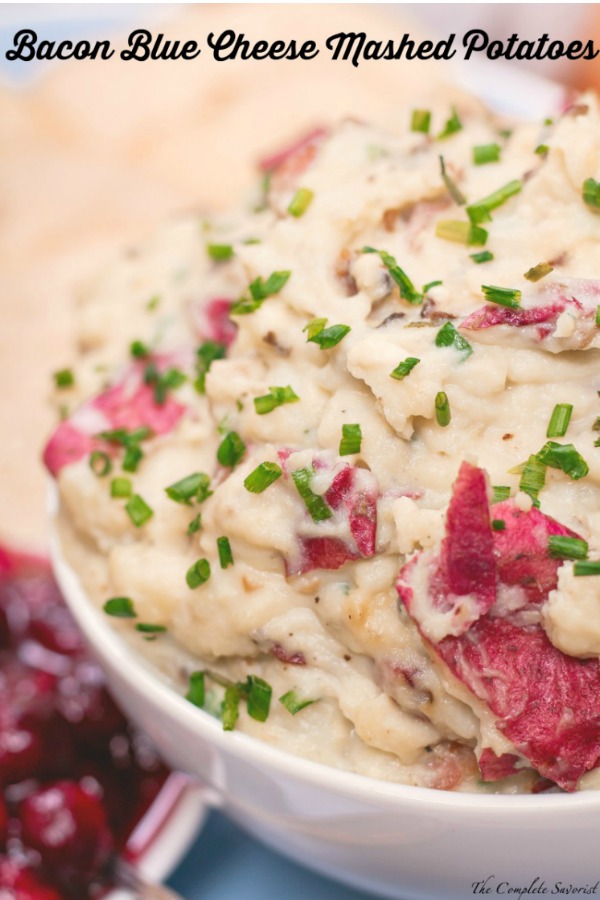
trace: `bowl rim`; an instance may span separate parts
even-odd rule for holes
[[[196,707],[175,691],[152,665],[128,646],[123,638],[88,597],[76,572],[65,560],[55,524],[59,508],[58,486],[51,482],[49,494],[50,526],[50,557],[54,573],[65,600],[93,650],[97,647],[101,656],[107,656],[118,665],[120,674],[156,709],[167,718],[175,718],[181,726],[214,745],[220,750],[258,765],[275,769],[280,774],[346,797],[365,802],[374,800],[387,806],[396,806],[400,801],[437,810],[493,810],[502,815],[514,811],[534,813],[541,810],[572,810],[600,806],[600,790],[589,789],[570,793],[504,794],[446,791],[389,781],[337,768],[299,756],[239,731],[224,732],[219,721],[205,711]]]

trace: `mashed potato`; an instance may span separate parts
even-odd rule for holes
[[[312,135],[265,163],[265,187],[250,207],[226,219],[176,221],[101,277],[80,310],[80,359],[59,393],[65,416],[46,448],[45,461],[59,483],[64,548],[94,599],[121,618],[118,626],[186,691],[191,671],[206,672],[195,701],[258,738],[327,764],[385,779],[446,789],[515,792],[593,786],[600,750],[599,709],[580,700],[595,694],[600,648],[600,582],[592,563],[600,553],[600,451],[595,445],[600,414],[597,311],[600,295],[600,117],[596,98],[586,97],[557,121],[505,128],[477,106],[403,113],[391,135],[352,121]]]

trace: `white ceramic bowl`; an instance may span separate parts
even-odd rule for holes
[[[190,773],[212,789],[213,797],[228,815],[262,841],[300,863],[356,887],[399,900],[461,900],[476,895],[475,883],[489,879],[480,894],[537,893],[558,893],[555,884],[592,887],[600,878],[597,828],[600,823],[600,792],[522,796],[496,796],[455,793],[398,785],[343,772],[298,758],[237,732],[223,732],[220,723],[179,696],[144,660],[136,656],[87,598],[75,573],[64,561],[56,538],[52,548],[55,574],[69,606],[105,670],[111,689],[130,717],[148,733],[171,766]],[[534,890],[544,882],[547,891]]]

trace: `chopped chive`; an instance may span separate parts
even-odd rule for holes
[[[493,486],[492,505],[505,500],[510,497],[510,486]]]
[[[549,535],[548,546],[550,556],[555,558],[585,560],[588,554],[588,543],[582,539],[559,535]]]
[[[254,398],[255,409],[257,414],[262,415],[270,412],[282,405],[296,402],[300,399],[289,385],[284,387],[273,386],[269,387],[269,394]]]
[[[506,529],[506,524],[505,520],[499,519],[492,519],[491,524],[492,530],[497,531],[501,531]]]
[[[232,305],[230,309],[230,314],[236,315],[249,314],[260,308],[266,299],[279,293],[283,288],[291,276],[291,271],[275,271],[265,280],[260,276],[250,283],[249,288],[250,297],[243,297]]]
[[[567,474],[574,480],[578,480],[587,475],[589,471],[589,467],[586,462],[573,444],[568,444],[562,445],[552,441],[548,441],[537,455],[538,460],[547,466],[561,470]]]
[[[161,633],[165,633],[167,630],[166,626],[156,624],[148,623],[138,623],[134,626],[136,630],[142,633],[155,634]]]
[[[596,308],[595,323],[596,325],[600,327],[600,306],[599,304]]]
[[[587,561],[579,561],[574,563],[573,570],[573,574],[576,576],[587,576],[600,575],[600,561],[585,560]]]
[[[125,509],[135,527],[142,527],[153,515],[153,511],[139,494],[134,494],[125,505]]]
[[[528,271],[524,273],[524,277],[531,282],[537,282],[553,271],[553,267],[549,264],[545,262],[542,262],[531,268]]]
[[[250,717],[260,722],[264,722],[268,718],[272,693],[272,688],[265,680],[253,675],[249,675],[243,689],[247,702],[247,710]]]
[[[314,192],[307,188],[299,188],[296,192],[288,207],[288,213],[297,218],[302,216],[306,211],[310,205],[314,197]]]
[[[488,250],[484,250],[473,254],[470,254],[470,258],[477,264],[481,264],[485,262],[491,261],[495,258],[492,252]]]
[[[453,106],[451,116],[446,122],[443,129],[437,136],[437,140],[442,140],[461,130],[463,127],[456,110]]]
[[[108,454],[102,451],[95,450],[90,454],[89,463],[91,470],[99,477],[103,477],[109,474],[112,469],[112,462]]]
[[[234,564],[234,561],[229,540],[227,537],[219,537],[216,541],[218,552],[221,569],[225,569],[229,566]]]
[[[463,354],[463,358],[466,358],[472,354],[473,350],[469,342],[457,331],[452,322],[448,321],[441,327],[436,336],[434,344],[438,347],[448,347],[452,346],[457,350]]]
[[[198,472],[185,477],[169,486],[164,489],[168,497],[176,502],[190,505],[193,499],[197,502],[202,502],[214,493],[209,489],[210,479],[208,475],[204,473]]]
[[[151,354],[150,348],[146,344],[139,340],[134,340],[130,345],[130,355],[136,359],[142,359],[147,357]]]
[[[256,493],[261,493],[278,479],[282,474],[282,470],[278,464],[268,461],[262,463],[248,475],[244,481],[244,486],[249,492]]]
[[[331,517],[333,513],[323,497],[314,493],[311,488],[311,482],[314,475],[314,471],[307,468],[301,468],[291,473],[295,485],[298,492],[303,500],[310,515],[315,522],[323,521]]]
[[[439,158],[441,174],[442,179],[452,199],[457,205],[461,206],[466,204],[466,199],[453,179],[448,174],[446,170],[444,158],[441,154]]]
[[[500,161],[501,147],[496,143],[491,144],[483,145],[478,145],[473,147],[473,161],[475,165],[480,165]]]
[[[206,695],[205,688],[205,675],[203,671],[195,671],[189,675],[188,690],[184,698],[199,708],[204,708]]]
[[[145,308],[149,311],[155,311],[158,306],[160,302],[160,295],[153,295],[148,301]]]
[[[190,589],[195,589],[205,583],[209,579],[211,572],[210,564],[208,560],[204,558],[198,560],[190,567],[186,573],[186,583]]]
[[[423,295],[427,294],[429,290],[435,287],[443,284],[443,281],[439,280],[435,280],[427,283],[423,286],[422,291]]]
[[[393,256],[384,250],[377,250],[371,246],[366,246],[362,248],[362,253],[374,253],[378,254],[388,271],[390,275],[399,288],[401,297],[411,304],[417,305],[423,302],[423,295],[417,291],[413,283],[404,271],[398,264]]]
[[[394,370],[390,373],[390,377],[399,380],[404,379],[420,362],[419,358],[409,357],[399,363]]]
[[[519,483],[519,489],[531,497],[535,506],[540,507],[538,496],[545,484],[546,474],[546,465],[534,455],[531,455],[524,465]]]
[[[129,478],[117,477],[112,479],[110,487],[110,495],[114,498],[126,498],[131,496],[132,490],[132,484]]]
[[[592,426],[592,430],[595,432],[599,432],[600,430],[600,416],[595,419],[595,420]]]
[[[210,340],[203,343],[196,351],[196,378],[194,382],[194,387],[199,394],[205,394],[205,383],[206,375],[214,361],[225,358],[227,351],[227,347],[225,344]]]
[[[521,306],[521,297],[522,295],[520,290],[490,285],[482,285],[481,289],[487,301],[495,303],[513,309],[519,309]]]
[[[339,447],[339,455],[343,456],[361,453],[362,433],[360,424],[342,424],[342,436]]]
[[[165,404],[167,397],[168,391],[176,389],[182,385],[187,379],[185,374],[177,369],[172,368],[163,373],[159,372],[155,364],[151,362],[146,367],[144,374],[144,383],[154,388],[154,400],[156,404],[161,406]]]
[[[548,438],[557,437],[564,437],[569,424],[573,409],[573,404],[556,404],[552,413],[548,426],[546,435]]]
[[[295,715],[303,709],[316,702],[317,701],[311,699],[303,700],[299,698],[295,691],[290,690],[279,698],[279,702],[287,709],[290,714]]]
[[[600,208],[600,182],[592,178],[588,178],[583,182],[582,191],[582,196],[585,203],[594,210]]]
[[[226,467],[234,468],[242,459],[246,451],[246,445],[237,432],[232,431],[227,433],[221,442],[217,450],[217,458],[220,464]]]
[[[235,685],[231,685],[226,688],[224,700],[221,705],[221,714],[223,730],[228,731],[234,730],[237,721],[239,717],[239,705],[240,697],[238,689]]]
[[[140,462],[144,455],[141,447],[137,444],[130,444],[132,445],[126,446],[122,464],[123,470],[129,472],[136,472]]]
[[[428,134],[430,129],[431,117],[431,111],[417,109],[412,111],[410,130],[413,132]]]
[[[67,368],[54,372],[53,376],[55,385],[58,389],[65,389],[74,386],[75,382],[75,378],[72,369]]]
[[[115,443],[125,447],[141,442],[152,435],[151,429],[145,426],[143,426],[132,431],[122,428],[101,432],[96,436],[111,443]]]
[[[338,324],[325,328],[324,326],[320,331],[315,331],[315,322],[320,320],[313,320],[309,325],[313,327],[309,331],[309,336],[306,342],[315,342],[322,350],[334,348],[351,330],[350,326],[343,324]]]
[[[449,401],[446,392],[437,392],[435,400],[435,413],[438,424],[442,427],[446,427],[451,421],[451,414]]]
[[[128,597],[114,597],[104,602],[103,609],[106,614],[114,617],[123,618],[134,618],[138,615],[135,611],[133,601]]]
[[[548,145],[544,144],[540,144],[534,150],[535,154],[542,156],[546,156],[548,154],[549,150],[550,149]]]
[[[327,318],[315,318],[308,323],[303,329],[303,333],[306,332],[308,336],[307,341],[312,341],[315,337],[323,331],[327,322]]]
[[[225,261],[229,260],[233,257],[234,253],[232,245],[228,244],[209,243],[206,246],[207,255],[214,261]]]
[[[466,211],[471,221],[474,225],[478,225],[483,222],[487,222],[491,221],[491,211],[502,205],[513,196],[520,192],[522,188],[522,184],[520,180],[513,180],[496,191],[476,203],[467,206]]]
[[[435,235],[440,238],[453,242],[473,246],[483,246],[487,243],[488,233],[485,229],[465,221],[455,220],[439,220],[436,224]]]
[[[199,512],[190,522],[187,529],[187,534],[191,535],[197,532],[201,529],[201,515]]]
[[[548,127],[553,125],[553,119],[550,117],[546,117],[543,122],[544,126]]]

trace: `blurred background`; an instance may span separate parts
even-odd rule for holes
[[[75,345],[74,306],[81,288],[121,250],[140,240],[164,218],[191,209],[220,210],[235,202],[256,181],[255,161],[310,128],[349,116],[368,118],[382,124],[404,127],[407,106],[427,107],[428,99],[443,96],[449,105],[471,90],[500,112],[540,119],[557,111],[574,90],[598,85],[599,61],[508,63],[371,61],[356,68],[322,54],[314,61],[234,61],[217,64],[207,53],[193,61],[124,62],[114,57],[108,61],[14,63],[4,57],[20,28],[35,28],[41,40],[112,38],[118,50],[131,29],[143,26],[172,38],[191,39],[232,28],[253,38],[315,40],[323,47],[325,37],[338,31],[365,31],[374,39],[458,34],[477,27],[502,40],[517,31],[522,38],[537,39],[544,33],[566,42],[600,37],[600,7],[596,4],[419,4],[212,5],[120,4],[4,4],[0,6],[0,490],[0,541],[42,549],[45,545],[45,483],[39,452],[55,418],[48,401],[52,372],[70,364]],[[188,900],[222,900],[274,896],[284,889],[288,900],[362,897],[273,856],[218,816],[212,816],[206,831],[171,882]]]

